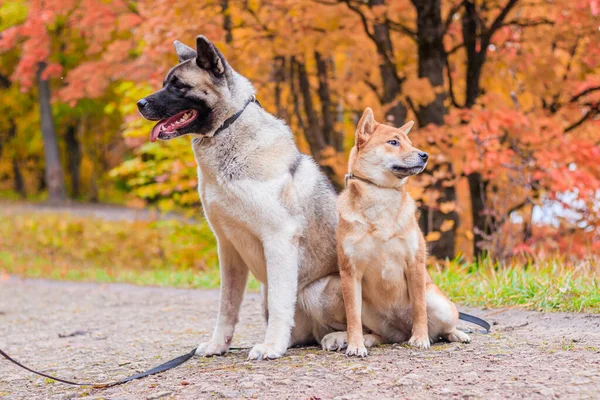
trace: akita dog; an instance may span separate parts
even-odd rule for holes
[[[347,347],[346,355],[367,356],[367,347],[381,343],[404,342],[419,348],[429,348],[431,342],[441,337],[449,341],[470,342],[469,336],[456,328],[459,314],[455,306],[431,280],[426,269],[426,244],[416,218],[416,205],[406,189],[407,178],[423,171],[427,164],[428,154],[413,147],[407,135],[413,125],[412,121],[398,129],[376,122],[371,109],[367,108],[358,124],[355,142],[350,154],[347,186],[338,199],[339,224],[337,230],[337,247],[347,319],[347,331],[328,334],[322,341],[324,349],[339,350]],[[363,336],[363,326],[371,333]]]
[[[165,140],[187,135],[193,136],[192,145],[198,167],[198,188],[205,215],[217,239],[221,276],[221,295],[219,312],[212,339],[199,345],[196,354],[208,356],[225,354],[230,347],[249,271],[263,284],[267,325],[264,342],[255,346],[249,353],[249,359],[280,358],[289,346],[319,342],[324,335],[332,331],[345,329],[345,315],[335,247],[336,212],[335,208],[336,192],[311,157],[301,154],[295,144],[292,133],[286,124],[264,110],[255,99],[255,90],[248,80],[233,70],[218,49],[206,37],[198,36],[195,49],[176,41],[175,47],[180,63],[171,69],[164,80],[163,88],[138,102],[139,111],[146,119],[158,121],[151,133],[150,140]]]

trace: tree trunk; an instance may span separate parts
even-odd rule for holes
[[[425,126],[431,123],[439,126],[444,123],[444,116],[446,112],[444,101],[447,96],[444,85],[445,50],[443,46],[443,26],[441,16],[440,0],[413,0],[417,13],[417,38],[419,61],[418,67],[420,78],[427,78],[434,89],[439,92],[433,102],[418,109],[417,114],[421,126]]]
[[[462,18],[462,27],[463,39],[467,55],[467,66],[465,96],[465,108],[472,108],[481,94],[480,80],[489,44],[494,33],[501,27],[504,20],[512,8],[517,4],[518,0],[509,0],[504,6],[488,28],[482,24],[482,19],[477,10],[474,0],[463,0],[464,11]],[[486,206],[486,184],[479,173],[474,173],[468,176],[470,189],[474,231],[474,257],[481,257],[485,253],[480,243],[489,237],[493,232],[495,228],[489,216],[485,216]]]
[[[322,134],[317,114],[314,108],[310,88],[308,77],[304,63],[299,62],[295,60],[298,79],[299,90],[302,94],[304,109],[308,125],[306,127],[305,134],[311,150],[312,155],[318,163],[321,157],[321,151],[326,147],[326,143]]]
[[[327,62],[323,58],[319,52],[315,52],[315,57],[319,82],[318,93],[321,105],[322,127],[323,135],[327,144],[337,149],[337,134],[334,130],[334,111],[332,107],[331,95],[330,92],[328,79]]]
[[[447,95],[444,85],[445,51],[443,44],[443,29],[440,0],[412,0],[417,12],[417,40],[419,59],[419,77],[428,79],[433,88],[438,92],[435,99],[432,103],[420,107],[416,112],[420,126],[425,126],[431,123],[439,126],[443,124],[446,108],[444,104]],[[423,206],[421,209],[420,226],[425,234],[434,231],[440,232],[441,236],[438,240],[430,242],[430,253],[438,259],[451,259],[455,257],[455,235],[459,220],[458,212],[453,211],[447,214],[442,213],[439,208],[431,208]],[[455,186],[446,186],[445,181],[454,179],[453,168],[450,162],[434,166],[433,175],[441,169],[445,169],[448,175],[435,180],[431,187],[441,194],[437,203],[455,202],[457,198]],[[451,229],[442,232],[441,227],[445,220],[452,220],[454,223]]]
[[[71,179],[71,197],[76,200],[80,195],[80,174],[81,152],[81,147],[77,137],[77,124],[71,124],[66,127],[65,141],[67,153],[67,161]]]
[[[276,56],[273,60],[273,79],[275,83],[274,94],[276,110],[277,117],[282,119],[287,120],[287,115],[286,108],[283,106],[281,94],[282,92],[282,86],[285,81],[285,76],[286,60],[284,56]]]
[[[401,93],[402,80],[398,75],[393,55],[393,45],[391,40],[389,24],[386,19],[374,22],[372,39],[375,43],[377,48],[377,52],[380,57],[380,63],[379,68],[383,86],[382,104],[386,112],[385,116],[388,123],[394,126],[399,126],[403,124],[407,115],[407,108],[397,99]],[[369,0],[369,7],[373,7],[380,6],[385,4],[385,0]]]
[[[480,30],[478,25],[479,17],[476,10],[474,2],[464,0],[464,11],[462,19],[462,24],[463,38],[467,55],[466,91],[465,107],[470,108],[474,105],[480,94],[480,80],[483,64],[485,60],[485,56],[487,49],[477,49],[477,43],[478,31]]]
[[[37,73],[38,91],[41,125],[44,146],[45,164],[45,179],[49,195],[49,201],[54,202],[60,202],[66,199],[63,171],[60,160],[58,144],[54,124],[50,100],[51,100],[49,80],[41,78],[46,67],[46,62],[40,62]]]
[[[229,0],[221,0],[221,8],[223,16],[223,28],[225,31],[225,41],[227,44],[231,44],[233,40],[232,27],[231,12],[229,8]]]
[[[26,198],[26,191],[23,178],[17,158],[16,153],[12,160],[13,179],[13,183],[14,189],[22,198]]]
[[[22,198],[26,198],[26,191],[23,178],[17,158],[17,152],[14,150],[11,162],[12,166],[13,178],[13,188]],[[9,123],[8,135],[6,139],[7,142],[11,140],[16,137],[17,131],[17,127],[15,121],[12,117],[8,117],[8,125]],[[0,158],[2,155],[3,140],[0,140]],[[8,87],[11,85],[3,86],[0,80],[0,87]]]
[[[473,253],[476,258],[480,257],[484,255],[484,250],[481,244],[488,239],[487,237],[491,232],[491,224],[489,218],[485,215],[486,203],[486,194],[487,184],[483,179],[480,173],[475,172],[468,175],[468,180],[470,189],[471,209],[473,224]]]

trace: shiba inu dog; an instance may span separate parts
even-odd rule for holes
[[[165,76],[163,88],[138,102],[139,111],[146,119],[158,121],[150,135],[150,141],[171,139],[185,135],[193,136],[192,145],[198,167],[198,188],[205,215],[217,239],[221,276],[221,297],[217,322],[211,340],[199,345],[196,354],[208,356],[225,354],[230,347],[249,272],[262,282],[267,320],[267,327],[264,342],[255,346],[249,353],[249,359],[267,359],[281,357],[289,346],[319,342],[330,331],[345,329],[345,315],[336,253],[335,234],[337,220],[335,191],[312,158],[300,153],[288,126],[264,110],[255,99],[255,90],[249,81],[232,69],[220,51],[205,37],[198,36],[195,49],[176,41],[174,45],[180,62]]]
[[[355,142],[350,154],[347,186],[338,199],[339,224],[337,230],[337,247],[347,319],[347,332],[335,332],[324,337],[322,344],[325,349],[336,350],[345,348],[348,355],[367,356],[367,347],[380,343],[405,342],[419,348],[429,348],[431,342],[443,338],[449,341],[470,342],[469,336],[456,328],[459,314],[455,306],[431,280],[426,269],[426,244],[417,222],[415,202],[407,192],[405,183],[409,177],[421,173],[427,165],[428,154],[413,147],[407,135],[413,125],[412,121],[398,129],[376,122],[371,109],[367,108],[358,124]],[[363,327],[370,333],[363,335]]]

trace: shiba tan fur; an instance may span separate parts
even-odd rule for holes
[[[139,111],[149,119],[163,119],[189,108],[197,109],[203,120],[194,122],[186,131],[158,135],[161,140],[190,133],[198,171],[198,188],[205,215],[217,239],[221,278],[221,294],[217,321],[211,340],[199,345],[196,354],[206,356],[221,355],[228,351],[233,337],[249,271],[262,283],[267,324],[264,342],[253,347],[249,354],[250,359],[268,359],[281,357],[290,346],[319,342],[326,333],[345,328],[345,315],[336,255],[335,234],[337,215],[335,208],[336,194],[328,181],[312,158],[300,153],[288,126],[255,103],[250,103],[236,121],[228,128],[215,135],[215,131],[230,116],[238,112],[256,92],[250,82],[231,68],[221,53],[206,38],[199,36],[196,50],[179,42],[175,43],[180,63],[169,72],[162,90],[144,99]]]
[[[347,331],[328,334],[322,341],[324,349],[339,350],[347,347],[346,355],[367,356],[367,347],[382,343],[409,341],[410,345],[424,349],[440,337],[450,341],[468,342],[470,337],[456,329],[458,313],[456,308],[431,280],[426,269],[426,244],[417,222],[415,202],[406,190],[406,179],[423,171],[428,155],[413,147],[407,135],[413,123],[409,123],[398,129],[375,122],[371,109],[367,108],[358,125],[355,145],[351,152],[348,171],[356,178],[349,179],[347,187],[337,201],[339,224],[337,230],[337,247],[347,319]],[[363,328],[370,333],[363,335]]]

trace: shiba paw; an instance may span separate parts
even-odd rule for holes
[[[453,342],[470,343],[471,340],[469,336],[465,333],[456,329],[453,330],[453,331],[448,334],[446,338],[449,342]]]
[[[197,349],[195,355],[200,356],[209,357],[217,355],[222,355],[226,353],[229,349],[229,345],[222,343],[216,342],[211,340],[211,341],[200,344]]]
[[[415,347],[421,349],[429,349],[430,347],[430,340],[428,336],[426,335],[413,335],[408,342],[408,343],[411,347]]]
[[[362,344],[361,344],[357,346],[349,344],[346,351],[346,355],[349,356],[366,357],[368,353],[366,347]]]
[[[282,357],[285,353],[287,349],[283,347],[283,349],[271,344],[267,344],[263,343],[254,346],[251,350],[248,356],[248,360],[261,360],[274,359]]]
[[[347,342],[347,332],[332,332],[323,337],[321,341],[322,346],[323,350],[334,351],[346,349],[348,345]]]

